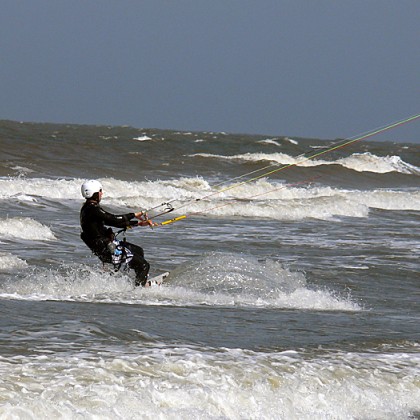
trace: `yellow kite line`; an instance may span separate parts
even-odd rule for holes
[[[417,114],[404,119],[370,131],[356,137],[354,139],[350,138],[343,140],[343,143],[334,145],[327,149],[316,153],[305,158],[304,155],[300,155],[296,158],[303,157],[303,159],[280,167],[264,173],[258,176],[256,176],[245,181],[237,183],[223,189],[219,190],[195,200],[198,201],[208,198],[214,195],[222,193],[246,184],[264,177],[267,177],[273,174],[292,167],[297,166],[312,159],[333,151],[346,147],[352,144],[374,136],[402,125],[420,118],[420,114]],[[185,214],[163,222],[159,225],[167,225],[186,218],[188,215]],[[267,166],[265,167],[229,180],[228,182],[259,172],[272,166]],[[177,209],[184,207],[191,201],[178,207]],[[225,184],[222,183],[215,186]]]

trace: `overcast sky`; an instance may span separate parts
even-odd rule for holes
[[[141,128],[160,128],[282,135],[331,139],[348,138],[407,117],[420,113],[420,0],[412,0],[67,0],[0,0],[0,118],[23,121],[118,125],[130,125]],[[377,138],[383,140],[420,142],[420,119]]]

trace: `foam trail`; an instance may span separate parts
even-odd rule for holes
[[[106,272],[100,269],[79,265],[64,266],[58,269],[41,269],[31,268],[12,281],[4,283],[0,288],[0,296],[4,298],[11,297],[26,300],[50,300],[104,302],[115,303],[184,306],[231,306],[281,308],[324,311],[361,311],[361,307],[349,298],[337,296],[333,291],[319,290],[308,287],[303,273],[290,271],[277,262],[269,260],[261,264],[254,257],[231,254],[210,254],[193,262],[183,265],[172,271],[163,286],[150,289],[134,288],[132,276],[121,273]]]

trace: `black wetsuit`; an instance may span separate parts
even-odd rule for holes
[[[122,215],[114,215],[102,209],[97,201],[88,199],[80,210],[80,222],[82,229],[81,238],[96,256],[97,255],[103,263],[112,263],[112,256],[111,252],[108,248],[108,244],[112,241],[112,230],[104,225],[120,228],[131,226],[136,226],[138,222],[135,220],[130,220],[135,218],[134,212]],[[150,266],[148,262],[144,259],[144,253],[141,247],[124,241],[122,245],[130,250],[133,255],[133,257],[129,263],[129,267],[135,270],[136,276],[136,286],[145,285]]]

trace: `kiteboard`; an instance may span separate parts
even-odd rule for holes
[[[160,286],[169,275],[169,272],[165,272],[157,276],[151,277],[153,278],[148,279],[147,283],[149,283],[149,287]]]

